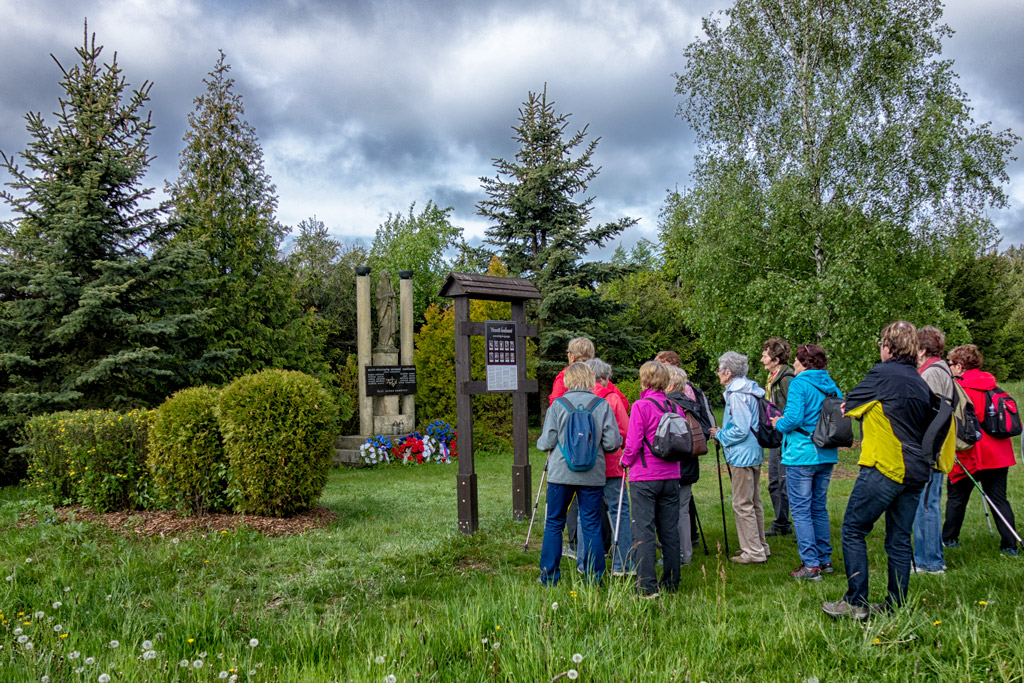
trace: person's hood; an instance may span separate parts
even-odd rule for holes
[[[979,369],[974,369],[964,372],[961,384],[963,387],[981,391],[986,391],[996,389],[996,381],[994,376],[990,373],[982,371]]]
[[[803,381],[808,383],[826,393],[835,392],[838,394],[839,391],[837,386],[826,370],[822,369],[807,369],[796,376]]]
[[[753,380],[747,377],[735,377],[725,388],[724,394],[735,393],[744,393],[752,395],[759,398],[765,395],[765,391]]]

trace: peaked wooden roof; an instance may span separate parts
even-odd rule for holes
[[[541,299],[541,295],[533,283],[526,279],[452,272],[448,277],[438,296],[449,297],[467,296],[474,299],[501,301],[507,301],[527,299]]]

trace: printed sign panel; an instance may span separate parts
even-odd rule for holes
[[[366,366],[366,396],[407,395],[416,393],[416,366]]]
[[[518,389],[518,369],[516,363],[516,323],[509,321],[485,321],[485,355],[487,382],[487,391],[514,391]]]

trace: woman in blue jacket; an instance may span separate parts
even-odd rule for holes
[[[821,346],[809,344],[799,346],[794,367],[797,376],[791,381],[783,417],[775,419],[775,428],[784,434],[782,462],[787,468],[787,487],[791,516],[802,564],[790,574],[793,578],[820,581],[823,573],[832,573],[829,515],[827,509],[827,494],[832,470],[837,461],[837,449],[820,449],[810,440],[827,394],[843,397],[841,392],[826,370],[827,360],[825,351]]]

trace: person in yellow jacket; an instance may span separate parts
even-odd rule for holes
[[[908,590],[912,551],[912,527],[920,496],[936,465],[935,447],[925,442],[940,402],[917,372],[918,341],[916,328],[909,322],[897,321],[884,328],[879,345],[881,360],[846,397],[845,410],[847,416],[861,419],[864,436],[859,464],[861,468],[848,502],[842,527],[842,545],[848,588],[841,601],[823,603],[822,610],[831,616],[866,619],[873,606],[868,603],[869,576],[866,537],[881,516],[885,515],[885,547],[888,558],[888,590],[884,608],[896,608],[904,602]],[[947,451],[954,447],[951,409],[946,411],[939,445]]]

